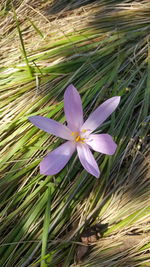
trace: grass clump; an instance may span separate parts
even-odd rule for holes
[[[30,3],[22,1],[13,2],[17,20],[14,17],[14,13],[9,1],[3,1],[1,5],[1,38],[0,42],[1,54],[0,84],[1,130],[1,159],[0,164],[1,172],[0,191],[1,189],[0,262],[0,266],[33,266],[37,263],[43,266],[71,266],[71,264],[85,266],[148,266],[149,232],[149,195],[150,190],[149,173],[149,145],[148,140],[149,122],[150,69],[149,56],[149,17],[150,5],[146,0],[141,3],[122,1],[74,1],[68,5],[65,1],[62,5],[53,1],[42,1],[39,5],[36,0]],[[101,170],[101,177],[97,180],[84,171],[76,157],[72,158],[66,167],[56,177],[40,175],[38,165],[47,152],[57,147],[62,141],[39,130],[28,122],[28,117],[34,115],[43,115],[61,122],[65,122],[63,107],[63,96],[65,88],[71,82],[78,88],[81,95],[86,116],[107,98],[116,95],[121,95],[121,103],[118,110],[102,126],[98,131],[110,133],[114,138],[118,145],[117,153],[112,157],[95,154]],[[75,257],[84,230],[95,225],[107,225],[104,231],[98,230],[101,238],[93,244],[89,244],[89,256]],[[23,44],[25,52],[23,57],[20,50]],[[29,67],[32,71],[29,76]]]

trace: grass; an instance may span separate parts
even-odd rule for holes
[[[97,1],[93,3],[89,1],[72,1],[69,6],[66,2],[62,4],[42,1],[38,6],[36,0],[29,4],[23,1],[16,1],[13,11],[10,1],[2,1],[0,22],[1,30],[1,38],[0,42],[1,52],[0,82],[1,134],[1,157],[0,166],[1,170],[0,191],[1,220],[0,229],[0,266],[15,266],[64,266],[149,266],[149,214],[150,210],[149,153],[148,133],[150,123],[149,118],[150,74],[149,33],[150,25],[149,21],[150,5],[147,1],[127,3],[127,1]],[[110,157],[94,153],[101,170],[101,177],[97,180],[83,169],[76,156],[72,158],[65,168],[56,176],[46,176],[40,175],[38,165],[47,152],[57,147],[62,141],[39,130],[28,121],[28,117],[34,115],[43,115],[61,122],[65,122],[63,107],[63,96],[66,86],[71,83],[75,84],[81,95],[86,118],[101,102],[114,95],[121,95],[121,104],[117,110],[102,126],[97,132],[106,132],[111,134],[118,145],[116,154]],[[89,244],[89,256],[85,255],[81,262],[75,256],[81,240],[82,232],[94,225],[99,225],[100,238],[93,244]],[[107,225],[104,232],[100,230],[102,225]],[[50,8],[55,4],[55,10]]]

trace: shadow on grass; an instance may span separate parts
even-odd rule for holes
[[[45,11],[44,9],[46,15],[48,16],[51,15],[58,15],[58,18],[61,18],[71,13],[67,11],[72,11],[77,9],[81,7],[84,7],[89,4],[94,3],[99,1],[95,0],[76,0],[65,0],[63,1],[59,0],[55,0],[53,3],[46,7]]]
[[[113,238],[103,239],[105,240],[99,240],[95,247],[92,249],[90,255],[87,255],[83,261],[80,266],[95,266],[108,267],[106,266],[113,267],[123,267],[148,266],[149,256],[148,250],[141,249],[143,246],[143,240],[147,240],[148,243],[147,235],[145,234],[141,234],[143,235],[126,235],[118,238],[114,236]]]

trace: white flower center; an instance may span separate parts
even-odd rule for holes
[[[74,141],[77,142],[84,144],[85,142],[85,140],[86,138],[82,136],[84,132],[85,134],[87,130],[82,130],[81,134],[80,132],[73,132],[72,131],[71,136],[74,136]]]

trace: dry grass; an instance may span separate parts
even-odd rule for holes
[[[13,1],[15,12],[13,10],[10,1],[2,1],[0,5],[1,14],[0,23],[0,49],[1,63],[0,74],[1,160],[0,164],[1,172],[0,188],[1,192],[0,261],[0,266],[33,266],[38,262],[42,267],[46,266],[44,260],[48,262],[47,266],[56,266],[60,263],[62,267],[72,266],[118,266],[148,266],[149,253],[149,197],[150,193],[149,156],[149,101],[150,91],[149,34],[150,24],[149,20],[150,8],[149,1],[93,1],[73,1],[69,4],[65,1],[43,1]],[[32,115],[43,115],[64,122],[63,103],[63,96],[65,88],[69,83],[74,83],[81,95],[86,116],[107,98],[116,95],[121,95],[121,103],[118,110],[97,132],[107,132],[113,135],[118,145],[117,153],[112,157],[95,154],[101,170],[101,178],[97,180],[83,170],[78,160],[75,156],[64,169],[58,175],[45,177],[39,174],[38,164],[46,153],[58,146],[61,141],[33,127],[28,121],[28,117]],[[89,244],[88,255],[83,255],[80,263],[76,261],[75,255],[79,244],[83,245],[80,238],[86,229],[95,225],[100,226],[99,239],[93,244]],[[102,225],[106,226],[101,230]]]

